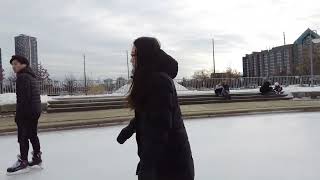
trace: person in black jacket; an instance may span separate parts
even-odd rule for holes
[[[230,90],[229,85],[225,82],[221,82],[223,83],[220,83],[216,86],[215,91],[215,93],[217,97],[221,96],[226,98],[228,100],[232,99],[231,98],[230,94]]]
[[[129,106],[135,111],[135,118],[129,122],[131,123],[121,131],[117,139],[120,144],[124,143],[135,132],[138,148],[138,155],[140,159],[137,170],[138,180],[194,180],[194,167],[192,155],[187,133],[182,119],[176,91],[172,78],[176,76],[178,68],[175,60],[160,49],[160,43],[154,38],[146,37],[142,37],[135,40],[132,52],[132,63],[134,67],[133,81],[128,99]]]
[[[222,83],[223,88],[222,95],[224,97],[228,100],[231,100],[230,89],[229,85],[225,82]]]
[[[272,86],[271,88],[271,83],[269,81],[265,81],[262,86],[261,85],[260,91],[262,95],[266,95],[274,92]]]
[[[39,138],[37,134],[38,120],[41,114],[41,108],[40,89],[35,74],[29,66],[29,61],[25,58],[21,56],[14,55],[10,61],[14,71],[17,75],[16,84],[16,93],[17,97],[15,121],[17,125],[18,131],[18,142],[20,146],[20,155],[18,155],[18,161],[11,167],[7,169],[7,173],[14,173],[20,171],[24,171],[28,169],[28,166],[40,165],[42,163]],[[28,162],[29,139],[33,147],[33,157],[31,162]]]

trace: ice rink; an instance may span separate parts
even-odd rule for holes
[[[196,180],[320,180],[320,113],[291,113],[289,114],[270,114],[195,120],[185,121],[192,147],[196,171]],[[12,176],[5,176],[6,168],[14,163],[18,149],[16,142],[16,136],[0,136],[0,180],[136,180],[135,171],[138,160],[136,152],[135,138],[130,139],[125,145],[118,145],[115,139],[122,126],[110,127],[41,133],[40,137],[43,149],[44,171],[35,170],[27,174]]]

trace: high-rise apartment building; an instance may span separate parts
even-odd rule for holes
[[[31,68],[32,68],[36,70],[38,65],[38,59],[37,44],[37,40],[35,37],[27,36],[29,35],[20,34],[14,38],[15,40],[15,54],[23,56],[29,60]]]
[[[316,73],[318,69],[320,74],[320,42],[313,42],[311,47],[310,43],[315,39],[319,39],[320,37],[317,33],[309,29],[308,29],[292,44],[275,47],[269,50],[264,50],[260,52],[253,52],[252,54],[248,54],[242,58],[243,64],[243,77],[257,77],[280,76],[303,75],[309,75],[308,71],[310,71],[310,51],[314,52],[312,53],[315,64],[314,69]],[[318,58],[319,60],[319,65],[317,66]]]

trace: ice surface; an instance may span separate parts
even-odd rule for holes
[[[319,180],[320,176],[320,128],[319,113],[292,113],[290,114],[275,114],[217,118],[186,121],[186,125],[192,147],[196,170],[196,180],[297,180]],[[6,177],[5,172],[6,168],[14,162],[18,149],[15,136],[0,136],[0,180],[86,180],[90,179],[123,180],[136,180],[135,170],[138,159],[136,153],[136,147],[134,138],[130,139],[125,145],[118,145],[115,140],[121,126],[114,127],[74,130],[40,133],[43,150],[44,167],[42,171],[36,170],[24,175]]]

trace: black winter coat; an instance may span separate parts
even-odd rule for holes
[[[137,175],[151,177],[147,180],[160,180],[164,179],[169,180],[173,179],[194,180],[194,165],[190,146],[187,134],[182,117],[178,101],[176,90],[172,79],[165,73],[154,73],[152,80],[152,88],[151,92],[148,96],[146,104],[147,108],[141,111],[135,111],[135,117],[126,128],[123,129],[118,138],[118,142],[122,143],[135,132],[138,148],[138,153],[140,160],[137,170]]]
[[[40,90],[38,82],[37,82],[35,73],[33,72],[31,68],[28,67],[24,69],[17,73],[16,88],[17,101],[16,106],[16,115],[15,120],[17,124],[22,125],[30,124],[31,122],[29,121],[36,121],[38,116],[41,112],[41,107]]]
[[[266,95],[264,94],[272,93],[273,92],[273,88],[269,86],[271,86],[271,83],[267,81],[265,82],[264,82],[260,89],[261,94]]]

